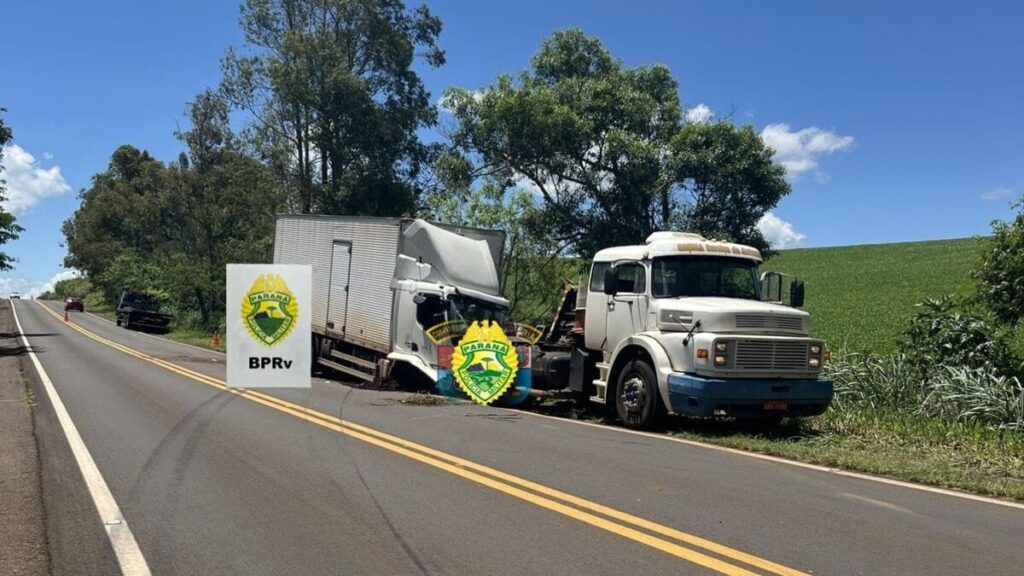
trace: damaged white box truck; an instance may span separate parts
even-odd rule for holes
[[[440,225],[417,219],[316,215],[279,215],[275,226],[274,263],[312,266],[312,296],[313,362],[371,383],[388,377],[396,367],[413,369],[432,383],[437,383],[438,350],[424,330],[453,318],[505,322],[509,302],[501,297],[498,274],[505,236],[502,231]]]

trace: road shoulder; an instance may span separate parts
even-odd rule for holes
[[[0,539],[2,549],[0,556],[0,574],[43,575],[50,573],[50,561],[45,527],[46,523],[41,481],[40,462],[36,441],[33,408],[37,402],[25,376],[23,361],[26,351],[19,341],[12,317],[9,301],[0,301],[0,422],[4,423],[0,441]]]

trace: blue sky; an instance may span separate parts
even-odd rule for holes
[[[601,38],[608,48],[630,65],[664,63],[679,79],[681,98],[695,119],[708,112],[755,126],[779,151],[777,159],[788,166],[793,189],[763,225],[783,245],[822,246],[960,237],[986,233],[991,219],[1010,217],[1009,202],[1024,193],[1024,34],[1024,4],[1017,2],[954,3],[830,2],[535,1],[492,3],[446,0],[427,3],[446,25],[440,41],[449,56],[446,67],[421,73],[436,98],[446,86],[483,87],[499,73],[523,69],[543,38],[555,29],[577,26]],[[60,225],[77,207],[77,192],[106,167],[111,151],[128,142],[168,161],[181,149],[172,132],[183,124],[184,104],[200,91],[219,82],[219,61],[228,45],[240,43],[236,1],[121,2],[7,2],[0,10],[0,104],[16,137],[5,157],[10,202],[26,232],[5,250],[20,259],[16,269],[0,277],[0,291],[40,286],[61,271]]]

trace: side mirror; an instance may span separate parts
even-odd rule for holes
[[[615,295],[617,292],[617,273],[613,267],[610,267],[604,271],[604,281],[603,292],[607,295]]]
[[[794,279],[794,280],[791,286],[791,305],[796,308],[803,307],[805,296],[805,286],[803,281]]]

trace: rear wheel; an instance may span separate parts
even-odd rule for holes
[[[654,428],[661,425],[665,411],[657,387],[657,381],[654,371],[647,362],[641,359],[635,359],[628,362],[623,368],[619,374],[615,391],[615,405],[619,418],[627,428],[645,430]]]

